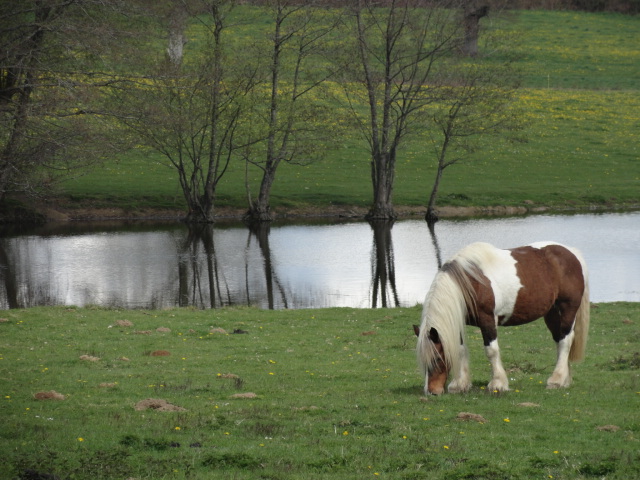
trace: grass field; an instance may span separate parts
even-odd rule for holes
[[[640,477],[640,344],[638,304],[627,303],[594,304],[586,361],[574,367],[574,383],[569,389],[545,390],[546,379],[554,367],[555,347],[542,321],[500,331],[500,341],[512,391],[498,395],[484,389],[490,373],[478,330],[469,330],[474,387],[469,394],[423,398],[421,380],[416,370],[412,324],[419,321],[420,308],[364,310],[347,309],[264,311],[250,309],[134,311],[64,308],[39,308],[7,311],[0,324],[0,479],[14,479],[28,470],[62,479],[323,479],[383,478],[476,479],[627,479]],[[54,390],[62,399],[35,399]],[[165,410],[141,408],[159,403],[166,400]]]
[[[446,171],[441,188],[440,205],[519,205],[581,208],[592,205],[622,207],[640,203],[640,100],[640,49],[631,47],[640,35],[640,19],[631,16],[569,12],[523,11],[510,15],[503,20],[490,19],[491,27],[512,31],[519,40],[513,46],[522,55],[517,67],[523,71],[523,88],[517,94],[528,126],[524,133],[525,142],[515,144],[488,138],[474,156]],[[306,166],[281,165],[273,191],[272,205],[277,209],[309,206],[348,205],[369,206],[372,198],[368,155],[365,144],[354,132],[343,131],[322,161]],[[184,204],[176,176],[157,154],[133,150],[85,176],[65,184],[63,193],[77,203],[101,206],[181,208]],[[395,205],[425,205],[435,172],[435,160],[427,142],[420,138],[412,138],[399,154],[394,197]],[[218,189],[217,206],[245,208],[244,163],[233,164]],[[251,186],[257,189],[260,176],[257,169],[250,172]]]

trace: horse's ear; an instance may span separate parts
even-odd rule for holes
[[[420,334],[420,327],[417,325],[413,325],[413,329],[416,336],[419,336]]]
[[[429,332],[429,336],[430,340],[434,343],[441,343],[440,340],[439,335],[436,329],[435,328],[431,328]]]

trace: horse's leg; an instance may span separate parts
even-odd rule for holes
[[[554,305],[544,318],[547,326],[557,344],[557,360],[555,368],[552,374],[547,381],[547,388],[553,388],[568,387],[571,383],[571,374],[569,360],[569,354],[574,337],[573,325],[577,308],[566,303]]]
[[[459,371],[454,373],[454,376],[448,387],[448,391],[451,393],[458,393],[470,391],[471,385],[469,362],[469,355],[467,347],[465,343],[460,344],[460,367]]]
[[[574,336],[574,332],[572,330],[570,333],[557,343],[557,359],[556,366],[552,374],[547,381],[547,388],[553,388],[568,387],[571,383],[572,378],[571,377],[570,365],[568,360],[570,351]]]
[[[497,339],[497,330],[496,330],[495,324],[481,329],[485,348],[485,352],[491,364],[492,370],[492,379],[488,385],[488,389],[491,391],[509,391],[508,379],[501,360],[500,351]]]

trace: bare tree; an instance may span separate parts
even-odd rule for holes
[[[443,174],[448,167],[472,157],[480,139],[485,137],[502,135],[508,138],[509,134],[519,131],[522,126],[522,120],[514,101],[514,94],[518,85],[517,76],[509,62],[484,64],[480,62],[454,62],[450,67],[449,74],[440,79],[444,85],[439,89],[440,97],[431,107],[428,113],[432,126],[430,139],[432,143],[437,161],[436,173],[427,204],[426,221],[431,224],[437,221],[436,203]]]
[[[104,128],[104,118],[94,114],[98,90],[110,81],[106,75],[99,75],[97,65],[101,65],[100,53],[118,37],[115,25],[109,23],[122,12],[113,1],[79,0],[75,1],[37,0],[14,1],[0,0],[0,200],[10,193],[34,194],[54,184],[59,177],[67,175],[76,168],[96,162],[110,143],[106,134],[112,129]],[[103,34],[99,41],[96,32]]]
[[[262,45],[258,46],[257,58],[269,58],[264,88],[254,90],[252,129],[249,133],[254,138],[247,138],[244,143],[247,147],[244,152],[245,159],[262,171],[262,177],[257,197],[252,199],[249,184],[247,188],[249,208],[245,216],[246,221],[269,221],[273,218],[270,209],[270,198],[278,167],[282,162],[295,163],[308,163],[321,153],[322,138],[330,128],[330,122],[322,122],[328,117],[326,107],[311,96],[331,73],[317,65],[323,40],[334,27],[326,20],[320,21],[315,18],[318,9],[313,2],[301,3],[289,0],[272,0],[268,8],[272,21],[272,31],[268,34],[269,40],[266,44],[271,53],[263,53]],[[266,97],[260,96],[260,92],[268,92]],[[261,111],[264,106],[267,110]]]
[[[417,0],[412,2],[391,0],[387,8],[379,8],[375,2],[370,0],[359,0],[352,3],[352,11],[356,40],[355,49],[357,53],[345,61],[345,91],[351,103],[352,111],[369,146],[372,184],[373,188],[373,203],[367,215],[367,219],[392,219],[396,217],[392,202],[396,160],[401,143],[413,127],[411,119],[435,99],[431,92],[430,79],[435,73],[438,61],[457,49],[460,37],[455,20],[455,9],[435,8],[431,2]],[[364,95],[358,98],[354,92],[354,82],[362,86],[360,90]],[[358,107],[366,103],[368,112],[364,115]],[[441,6],[453,6],[446,1]],[[352,70],[356,63],[358,70]]]
[[[124,123],[136,133],[144,144],[162,154],[176,171],[188,210],[186,221],[192,223],[210,223],[215,221],[214,208],[217,188],[231,161],[238,146],[236,136],[245,106],[245,98],[257,81],[256,71],[244,69],[243,63],[231,58],[227,43],[228,15],[236,2],[225,0],[207,0],[197,18],[200,22],[199,26],[207,43],[203,49],[192,52],[192,57],[177,62],[169,56],[151,76],[134,81],[125,89],[118,91],[118,103],[129,112],[123,118]]]

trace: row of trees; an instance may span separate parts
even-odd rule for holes
[[[369,219],[394,219],[393,190],[396,162],[409,135],[431,146],[437,168],[428,203],[427,220],[436,220],[435,203],[443,170],[467,156],[478,137],[517,129],[517,116],[510,104],[516,81],[504,40],[483,35],[485,53],[478,55],[479,20],[489,13],[488,1],[388,1],[384,9],[372,0],[352,0],[342,8],[320,8],[312,2],[270,0],[261,8],[237,8],[240,2],[228,0],[126,1],[114,0],[2,0],[0,19],[0,199],[13,192],[34,192],[90,162],[99,162],[118,148],[139,142],[162,154],[174,168],[188,207],[188,222],[213,222],[217,188],[232,161],[263,172],[257,191],[247,180],[248,221],[270,221],[270,194],[280,165],[312,162],[335,135],[336,118],[343,128],[356,129],[369,147],[373,198]]]
[[[636,14],[640,12],[640,0],[479,0],[481,1],[471,0],[467,3],[480,3],[493,8],[497,7],[521,10],[526,9],[569,10],[574,10],[592,12],[600,12],[604,11],[613,12],[618,12],[630,14]],[[325,6],[338,7],[344,7],[350,0],[321,0],[321,4]],[[269,0],[245,0],[245,3],[256,5],[261,5],[268,4]],[[394,0],[378,0],[377,5],[382,6],[388,6]]]

